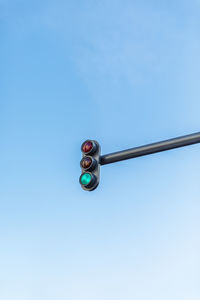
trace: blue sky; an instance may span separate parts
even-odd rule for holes
[[[200,236],[200,206],[199,175],[200,166],[199,145],[101,167],[101,180],[99,188],[90,194],[79,187],[81,144],[86,138],[95,138],[101,145],[103,154],[173,137],[200,131],[200,80],[200,4],[198,0],[184,1],[118,1],[48,1],[0,0],[0,200],[0,298],[6,300],[64,299],[77,300],[118,300],[122,299],[153,300],[198,300],[200,296]]]

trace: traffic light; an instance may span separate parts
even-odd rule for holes
[[[82,144],[81,148],[82,154],[82,159],[80,163],[81,169],[82,169],[82,173],[79,180],[81,185],[84,190],[88,191],[92,191],[97,188],[100,178],[100,146],[97,141],[91,140],[87,140]]]

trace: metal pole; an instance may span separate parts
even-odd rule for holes
[[[163,141],[138,147],[125,150],[101,156],[100,160],[100,164],[103,165],[114,163],[120,161],[138,157],[147,155],[160,152],[190,145],[200,143],[200,132],[197,133],[180,137]]]

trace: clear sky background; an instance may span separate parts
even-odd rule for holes
[[[200,146],[198,145],[101,167],[101,180],[99,188],[91,193],[83,191],[79,184],[81,151],[81,143],[88,138],[97,139],[101,145],[103,154],[199,131],[200,125],[200,0],[185,1],[127,0],[78,1],[0,0],[0,299],[7,300],[134,300],[200,300],[200,191],[199,187],[200,169]]]

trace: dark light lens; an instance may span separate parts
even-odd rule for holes
[[[92,159],[90,157],[86,157],[82,159],[81,164],[82,168],[86,169],[90,168],[90,167],[92,164]]]
[[[93,148],[93,143],[90,141],[88,141],[84,143],[82,149],[83,152],[86,153],[90,152]]]

